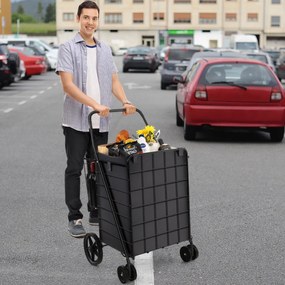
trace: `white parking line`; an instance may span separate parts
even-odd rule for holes
[[[30,96],[30,99],[34,99],[37,98],[37,95],[34,95]]]
[[[8,113],[13,110],[13,108],[9,108],[5,110],[4,109],[4,113]]]
[[[43,90],[39,91],[39,94],[43,94],[45,91],[46,90]]]
[[[22,105],[26,103],[28,101],[22,101],[17,103],[19,104],[17,105]]]
[[[134,263],[137,273],[137,278],[135,281],[135,285],[153,285],[154,283],[154,278],[153,259],[153,252],[149,252],[151,253],[147,253],[139,255],[135,257]]]

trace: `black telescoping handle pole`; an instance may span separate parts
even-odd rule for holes
[[[109,201],[115,223],[120,240],[123,251],[127,260],[127,264],[129,268],[130,267],[129,254],[126,244],[125,244],[122,230],[120,227],[120,222],[118,217],[115,211],[115,206],[110,189],[109,190],[107,179],[102,166],[99,160],[97,152],[95,145],[92,129],[92,115],[100,113],[97,111],[92,111],[89,115],[88,117],[89,127],[92,145],[94,152],[94,158],[99,170],[99,172],[102,178],[104,187]],[[136,113],[137,111],[141,116],[145,124],[148,125],[148,124],[142,112],[138,109],[136,109]],[[125,111],[124,107],[123,109],[110,109],[110,112],[123,112]]]

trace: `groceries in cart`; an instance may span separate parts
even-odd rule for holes
[[[171,149],[169,145],[164,143],[164,142],[160,137],[160,130],[156,131],[155,127],[151,125],[147,125],[142,129],[136,130],[136,136],[130,135],[129,130],[123,129],[118,133],[116,137],[116,141],[103,146],[99,146],[99,152],[112,156],[128,156],[134,154],[140,154],[144,153],[157,151]]]

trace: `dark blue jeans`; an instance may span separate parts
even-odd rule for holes
[[[80,197],[80,179],[82,171],[84,164],[84,157],[90,158],[94,158],[94,153],[92,148],[91,137],[89,132],[80,132],[68,127],[63,127],[63,132],[65,136],[65,145],[67,160],[67,166],[65,172],[65,201],[67,206],[69,210],[68,219],[70,221],[79,219],[83,218],[83,214],[81,213],[80,209],[82,205]],[[93,135],[96,147],[101,144],[106,144],[108,140],[108,132],[100,133],[98,129],[93,129]],[[90,211],[92,207],[89,207],[90,201],[88,201],[88,210]],[[90,197],[90,193],[88,193],[88,197]]]

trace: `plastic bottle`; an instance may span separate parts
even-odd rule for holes
[[[159,137],[158,141],[160,145],[159,150],[167,150],[171,149],[170,145],[164,143],[164,141],[160,138]]]
[[[149,152],[149,146],[147,142],[146,141],[145,137],[142,135],[141,134],[137,140],[138,142],[141,146],[142,152],[144,153]]]

